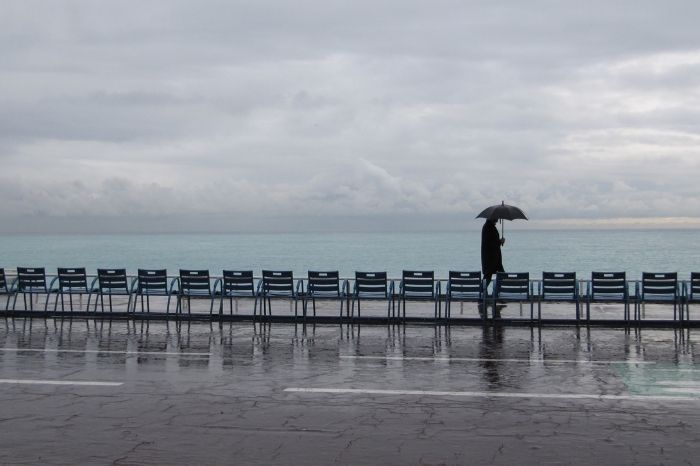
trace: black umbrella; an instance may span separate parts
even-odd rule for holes
[[[520,208],[505,204],[503,200],[500,205],[495,205],[488,207],[478,214],[476,218],[493,218],[501,220],[502,232],[503,235],[503,220],[511,220],[520,219],[529,220],[525,214]]]

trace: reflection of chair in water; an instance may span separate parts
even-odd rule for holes
[[[272,315],[271,306],[271,298],[286,298],[294,301],[294,309],[295,317],[298,317],[298,300],[301,283],[300,281],[295,288],[293,275],[293,271],[280,271],[262,270],[262,284],[263,314]]]
[[[515,273],[501,272],[497,272],[494,287],[493,298],[494,318],[497,314],[497,302],[518,302],[522,312],[522,302],[529,302],[530,306],[530,320],[534,319],[533,311],[532,290],[532,286],[530,282],[528,272]]]
[[[450,271],[448,277],[445,295],[445,318],[451,318],[451,307],[452,301],[459,302],[474,302],[483,306],[485,298],[484,288],[481,271],[466,272],[454,271]]]
[[[14,295],[13,286],[8,286],[7,279],[5,273],[4,268],[0,268],[0,295],[6,295],[7,297],[4,309],[8,310],[10,298]]]
[[[244,298],[250,298],[254,299],[253,317],[257,312],[257,308],[258,294],[255,288],[253,270],[244,271],[224,270],[222,281],[222,290],[220,306],[220,312],[223,312],[223,300],[228,297],[230,313],[233,316],[233,299]]]
[[[590,282],[588,283],[586,297],[586,320],[590,322],[590,303],[602,303],[623,304],[624,313],[623,317],[625,321],[629,321],[629,291],[625,272],[592,272]]]
[[[98,274],[95,280],[94,279],[89,290],[98,294],[95,298],[94,309],[96,313],[99,299],[102,313],[104,310],[104,295],[108,295],[109,311],[113,312],[113,307],[112,296],[128,296],[128,300],[126,308],[128,313],[131,307],[131,299],[132,295],[129,289],[126,269],[97,269]],[[97,281],[97,289],[94,288],[95,281]],[[89,306],[90,301],[88,301],[88,310]]]
[[[399,313],[405,320],[406,314],[406,301],[430,301],[434,302],[434,318],[438,318],[438,306],[441,311],[440,294],[440,284],[435,286],[434,271],[408,271],[404,270],[402,273],[402,279],[399,285]],[[400,312],[403,305],[403,313]]]
[[[339,317],[342,317],[344,300],[345,302],[349,295],[349,284],[347,280],[344,280],[341,288],[341,284],[338,271],[308,271],[308,277],[306,291],[303,302],[304,312],[305,317],[309,298],[312,302],[313,315],[316,316],[316,299],[337,299],[340,303]]]
[[[689,321],[689,312],[690,304],[700,303],[700,272],[692,272],[690,276],[690,280],[686,283],[684,283],[684,289],[683,296],[685,297],[686,311],[686,317]]]
[[[542,302],[566,302],[575,303],[576,316],[577,322],[580,318],[580,303],[578,285],[575,272],[543,272],[541,281],[539,285],[538,302],[538,319],[541,320],[541,308]]]
[[[140,296],[140,308],[143,313],[145,307],[146,313],[150,313],[150,296],[167,297],[166,314],[169,313],[169,308],[173,291],[174,281],[168,289],[168,284],[167,269],[138,269],[135,282],[132,282],[132,293],[134,294],[133,307],[133,312],[136,313],[136,307]],[[144,295],[146,299],[144,307]]]
[[[211,279],[208,270],[190,270],[180,269],[177,281],[178,285],[176,314],[182,313],[182,301],[186,298],[188,310],[188,315],[191,315],[191,299],[210,299],[210,314],[213,314],[213,310],[216,288],[220,284],[219,280],[216,281],[212,291]]]
[[[355,278],[353,290],[351,313],[354,317],[355,300],[357,301],[358,317],[361,317],[361,302],[363,299],[374,300],[387,300],[387,318],[389,318],[393,303],[394,285],[393,281],[389,282],[387,276],[387,272],[355,272]]]
[[[637,283],[635,290],[635,319],[640,320],[646,303],[665,304],[673,304],[673,310],[674,322],[677,318],[677,309],[680,302],[680,295],[678,291],[677,272],[663,273],[655,273],[643,272],[641,282]],[[683,321],[683,315],[680,311],[679,321]]]
[[[73,312],[73,302],[72,295],[78,295],[80,299],[84,295],[90,296],[90,292],[87,281],[86,268],[57,268],[57,277],[54,278],[49,286],[49,292],[56,294],[54,305],[54,311],[57,310],[59,295],[61,302],[61,310],[65,312],[65,303],[64,296],[68,294],[69,300],[69,309]],[[54,289],[53,285],[55,281],[58,281],[58,288]]]
[[[33,310],[33,301],[34,295],[42,294],[47,295],[44,307],[45,312],[48,308],[48,290],[46,280],[45,268],[17,267],[17,274],[15,292],[12,309],[15,310],[18,295],[22,293],[24,304],[24,310]],[[27,295],[29,295],[29,308],[27,305]]]

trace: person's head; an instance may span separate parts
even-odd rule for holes
[[[487,219],[487,222],[489,222],[493,224],[496,224],[498,220],[496,216],[494,214]]]

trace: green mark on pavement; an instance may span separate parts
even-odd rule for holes
[[[647,364],[634,365],[621,364],[613,366],[615,371],[623,380],[631,394],[638,395],[669,396],[690,396],[700,398],[700,365],[682,364],[684,365],[664,364],[645,365]]]

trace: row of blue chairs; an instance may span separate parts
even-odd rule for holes
[[[4,270],[0,268],[0,294],[7,295],[6,310],[12,298],[12,310],[16,309],[18,296],[23,295],[24,309],[33,309],[32,294],[46,294],[44,311],[48,311],[51,295],[55,296],[53,308],[57,310],[59,300],[64,311],[67,297],[69,309],[73,311],[73,295],[88,295],[87,309],[100,307],[104,312],[106,296],[110,312],[112,308],[112,296],[128,296],[127,310],[134,313],[140,299],[141,312],[150,312],[150,296],[167,296],[166,314],[170,312],[171,297],[176,297],[176,313],[182,313],[186,301],[189,314],[191,299],[205,298],[210,300],[210,314],[214,312],[215,300],[219,301],[218,311],[223,313],[224,301],[228,299],[231,314],[234,298],[252,298],[254,302],[253,314],[257,316],[259,300],[261,315],[271,315],[271,299],[288,298],[294,301],[295,317],[299,317],[298,300],[302,300],[302,314],[306,317],[309,301],[316,316],[316,299],[337,299],[340,303],[340,317],[346,302],[346,316],[361,314],[361,301],[367,299],[387,301],[387,318],[406,317],[406,301],[433,301],[435,318],[443,318],[442,303],[446,303],[444,317],[450,318],[452,302],[475,302],[482,306],[484,316],[488,305],[495,307],[500,302],[530,303],[530,319],[534,321],[534,303],[538,306],[537,318],[541,320],[541,305],[547,302],[570,302],[575,305],[576,319],[581,320],[581,304],[586,304],[586,320],[590,320],[590,304],[595,303],[618,303],[623,305],[623,320],[630,320],[630,303],[634,304],[634,319],[639,319],[645,303],[673,304],[674,319],[683,320],[683,306],[689,319],[689,304],[700,302],[700,273],[692,273],[688,281],[679,281],[676,273],[643,273],[641,280],[628,281],[625,272],[593,272],[589,280],[578,280],[575,272],[543,272],[541,279],[532,280],[529,273],[497,273],[491,294],[488,289],[480,271],[450,271],[447,280],[436,279],[433,271],[403,271],[397,293],[394,280],[389,279],[386,272],[356,272],[353,279],[341,279],[337,271],[309,271],[306,278],[295,280],[292,271],[263,270],[260,278],[255,277],[252,270],[224,270],[221,277],[211,277],[208,270],[180,270],[178,276],[170,277],[165,269],[139,269],[136,276],[129,277],[125,269],[97,269],[97,276],[88,276],[85,268],[58,268],[57,273],[48,285],[45,268],[18,267],[13,281],[8,283]],[[629,292],[631,283],[635,286],[633,296]],[[443,280],[447,283],[443,294]]]

